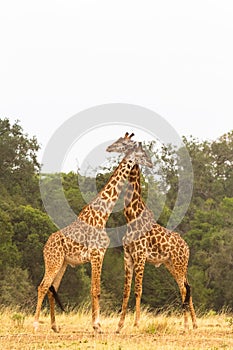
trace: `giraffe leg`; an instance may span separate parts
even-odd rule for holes
[[[39,319],[41,308],[44,298],[47,293],[49,288],[52,283],[53,279],[48,276],[45,275],[41,283],[38,288],[38,294],[37,305],[34,320],[33,327],[34,325],[34,330],[37,331],[38,329],[39,323]]]
[[[184,329],[186,330],[189,328],[188,323],[188,307],[190,304],[191,290],[186,277],[187,265],[188,262],[185,261],[183,264],[183,268],[182,270],[170,261],[166,261],[165,264],[166,267],[172,275],[176,281],[178,285],[180,291],[184,316]]]
[[[55,314],[55,300],[51,291],[47,290],[49,291],[47,292],[50,308],[51,327],[51,329],[55,332],[59,332],[59,330],[56,325]]]
[[[180,291],[182,302],[183,311],[184,315],[184,329],[187,330],[188,330],[189,326],[188,325],[188,306],[190,295],[190,287],[182,278],[181,282],[180,280],[177,281]]]
[[[102,333],[101,329],[100,320],[99,300],[100,296],[100,289],[101,291],[100,285],[101,271],[102,267],[103,257],[99,253],[95,252],[95,255],[92,256],[91,261],[92,272],[91,281],[91,286],[92,306],[92,323],[94,330],[100,333]]]
[[[191,316],[193,326],[193,330],[194,329],[198,328],[196,318],[195,310],[193,305],[192,296],[190,296],[189,304],[189,308]]]
[[[56,326],[55,313],[55,300],[53,295],[51,291],[48,291],[48,296],[50,307],[51,328],[54,332],[59,332],[59,328]],[[63,276],[65,272],[67,267],[67,263],[65,261],[57,274],[53,282],[53,287],[54,287],[57,292],[61,281]]]
[[[53,260],[53,263],[50,263],[50,260],[46,259],[45,260],[45,274],[42,281],[39,286],[38,289],[38,294],[37,305],[34,319],[34,323],[33,323],[35,331],[38,330],[39,320],[40,313],[43,301],[45,296],[48,292],[50,287],[55,279],[63,264],[63,258],[62,260],[61,257],[57,261]],[[52,305],[53,311],[52,311],[54,314],[54,306],[52,301]]]
[[[136,312],[135,317],[134,326],[138,327],[140,318],[140,305],[141,301],[142,289],[143,276],[145,264],[145,259],[143,258],[139,259],[136,265],[135,266],[135,288],[136,306]]]
[[[179,286],[182,299],[183,306],[184,312],[184,328],[186,329],[190,328],[188,326],[188,309],[189,309],[191,316],[193,326],[193,330],[197,328],[196,316],[192,300],[191,292],[191,288],[186,278],[185,278],[184,282],[177,282]]]
[[[123,297],[122,307],[121,316],[118,324],[117,333],[119,333],[122,328],[123,328],[126,314],[131,287],[133,272],[133,262],[130,253],[125,250],[124,256],[125,274],[124,288]]]

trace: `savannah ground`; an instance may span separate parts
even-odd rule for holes
[[[133,327],[133,314],[128,314],[126,319],[125,326],[120,334],[116,334],[115,332],[119,318],[118,314],[105,315],[101,315],[103,334],[95,334],[91,325],[91,314],[84,309],[80,311],[60,314],[57,315],[57,323],[60,327],[60,333],[55,333],[50,329],[49,322],[49,315],[43,310],[40,320],[40,325],[39,330],[35,333],[32,328],[33,320],[33,315],[20,312],[10,309],[2,309],[0,312],[0,349],[7,350],[22,349],[32,350],[47,349],[69,349],[73,350],[84,349],[109,349],[114,350],[157,349],[162,350],[191,349],[195,350],[200,349],[209,349],[213,350],[222,349],[233,349],[233,316],[225,313],[217,314],[211,312],[198,318],[198,329],[194,330],[191,327],[191,319],[189,319],[190,323],[190,329],[184,333],[182,315],[169,315],[166,313],[156,315],[147,311],[143,311],[139,328]]]

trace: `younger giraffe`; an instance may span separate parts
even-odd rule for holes
[[[55,315],[54,310],[55,306],[55,302],[54,298],[59,287],[62,278],[68,264],[72,266],[88,262],[90,262],[92,270],[91,283],[92,311],[92,322],[94,330],[101,332],[101,327],[99,321],[99,311],[100,281],[103,258],[106,250],[109,244],[109,240],[105,228],[108,218],[121,192],[124,183],[127,178],[132,167],[137,163],[151,167],[152,163],[141,147],[136,147],[128,152],[113,173],[108,182],[95,198],[88,204],[83,209],[76,220],[68,226],[52,234],[45,245],[44,250],[45,273],[43,279],[38,288],[38,299],[34,322],[34,329],[38,330],[39,316],[43,300],[46,294],[48,295],[50,306],[51,328],[56,332],[58,331],[55,320]]]
[[[148,262],[153,264],[157,267],[163,263],[175,279],[179,287],[181,295],[184,312],[184,327],[188,329],[188,318],[187,313],[188,305],[191,315],[193,328],[197,328],[196,317],[191,295],[190,292],[190,286],[187,279],[187,271],[189,256],[189,250],[188,246],[178,233],[169,230],[159,225],[155,220],[152,213],[147,207],[141,197],[140,172],[138,164],[135,164],[130,173],[128,179],[129,183],[125,195],[125,203],[124,212],[127,222],[127,231],[123,239],[124,253],[125,277],[122,310],[117,332],[119,333],[124,324],[131,287],[133,272],[135,272],[135,286],[136,308],[135,326],[138,326],[140,315],[140,304],[142,292],[142,283],[145,263]],[[135,143],[131,139],[131,135],[126,134],[122,142],[123,137],[109,147],[110,151],[120,152],[124,152],[135,147]]]

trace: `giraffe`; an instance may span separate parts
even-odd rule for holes
[[[106,223],[111,212],[121,192],[123,185],[129,174],[134,164],[138,163],[151,167],[152,163],[147,155],[141,147],[136,147],[128,152],[115,170],[107,183],[91,202],[84,207],[75,221],[66,227],[50,235],[43,249],[45,268],[44,276],[38,288],[38,295],[37,304],[34,321],[34,330],[38,329],[40,311],[44,297],[48,294],[50,309],[51,327],[55,332],[59,331],[55,319],[55,298],[57,301],[57,291],[68,264],[73,267],[79,264],[90,262],[92,271],[91,282],[92,318],[92,324],[95,331],[101,332],[101,328],[99,318],[100,281],[103,258],[110,241],[105,229]]]
[[[163,263],[176,281],[180,291],[184,313],[184,328],[188,329],[188,306],[190,311],[193,328],[197,328],[196,317],[191,294],[191,289],[187,277],[187,271],[189,256],[189,248],[187,244],[178,233],[169,230],[159,225],[155,220],[152,212],[145,204],[141,196],[140,173],[139,165],[135,164],[131,170],[128,179],[129,182],[126,191],[124,199],[124,213],[127,223],[127,230],[123,239],[124,255],[125,277],[122,307],[121,316],[118,325],[117,334],[123,328],[131,287],[133,272],[135,273],[135,284],[136,312],[134,325],[138,327],[140,316],[140,306],[142,291],[142,285],[144,269],[146,262],[153,264],[158,267]],[[131,140],[132,135],[126,133],[124,138],[121,138],[106,149],[112,152],[120,152],[124,153],[136,146],[135,142]]]

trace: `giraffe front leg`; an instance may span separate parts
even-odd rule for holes
[[[102,333],[100,322],[100,314],[99,301],[101,288],[100,287],[100,281],[102,265],[102,257],[98,256],[97,256],[91,260],[92,271],[91,284],[92,307],[92,323],[94,330],[98,332],[98,333]]]
[[[128,252],[125,252],[124,258],[125,270],[125,276],[124,287],[123,298],[121,316],[118,325],[117,331],[115,332],[120,333],[120,330],[123,328],[126,314],[128,303],[129,298],[131,289],[132,278],[133,274],[133,264],[131,256]]]
[[[145,264],[145,259],[143,258],[142,257],[135,267],[135,289],[136,305],[136,309],[134,325],[136,327],[138,327],[140,318],[140,305],[141,301],[142,289],[143,276]]]

